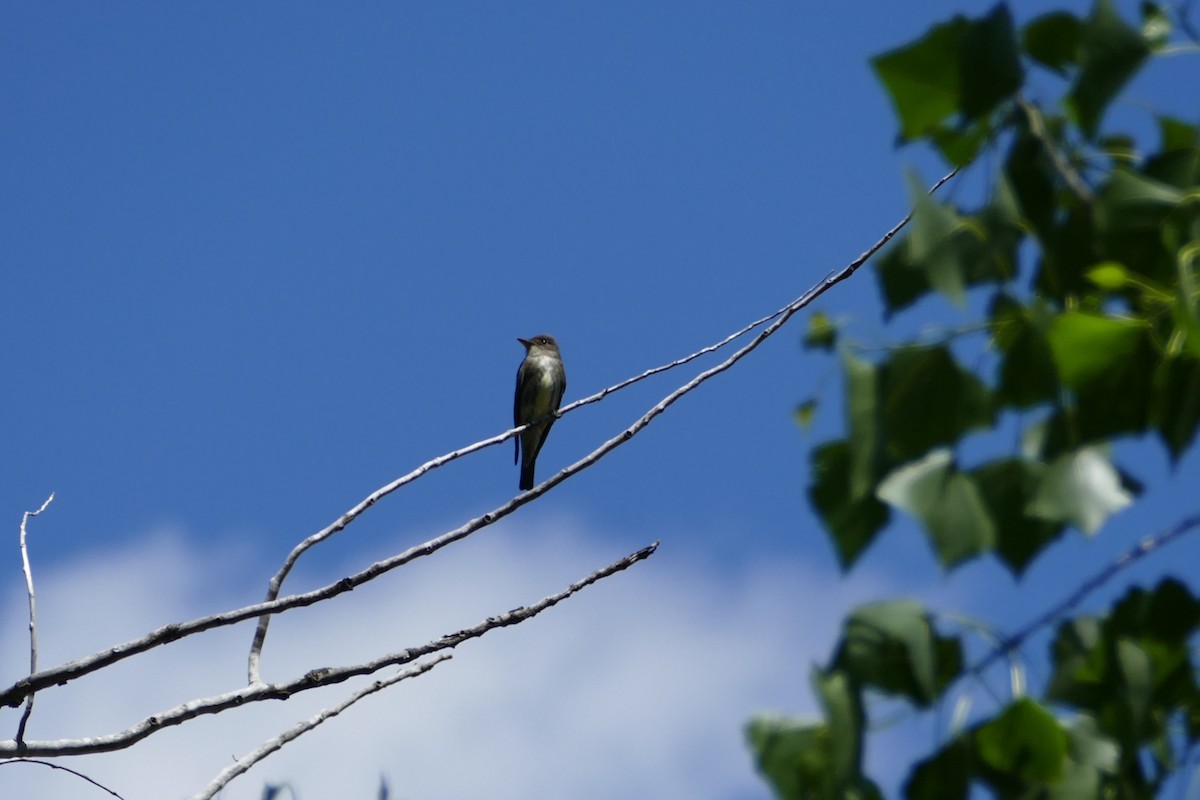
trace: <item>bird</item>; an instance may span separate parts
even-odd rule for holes
[[[515,441],[514,463],[521,462],[519,489],[524,491],[533,488],[536,459],[555,420],[551,414],[559,409],[566,386],[566,376],[558,345],[554,337],[547,334],[539,334],[530,339],[518,338],[527,353],[517,372],[514,406],[514,426],[537,422],[524,430]]]

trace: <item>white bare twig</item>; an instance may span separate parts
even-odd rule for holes
[[[725,370],[772,334],[789,318],[833,286],[851,277],[866,260],[890,241],[911,219],[910,213],[856,259],[824,279],[788,305],[703,350],[672,363],[646,372],[590,397],[571,404],[560,411],[560,415],[651,375],[689,361],[726,344],[766,320],[776,320],[771,326],[763,330],[755,340],[721,364],[701,374],[665,398],[638,421],[586,457],[500,507],[470,521],[461,527],[390,558],[375,563],[359,572],[317,589],[187,621],[163,626],[138,639],[119,644],[69,663],[50,668],[18,681],[0,693],[0,705],[16,706],[31,694],[47,687],[66,683],[152,648],[212,629],[321,602],[337,596],[421,556],[429,555],[446,545],[459,540],[509,514],[572,475],[590,465],[634,435],[677,399],[717,373]],[[384,495],[432,468],[462,455],[506,440],[524,428],[514,428],[500,435],[434,460],[374,493],[331,526],[340,530]],[[941,178],[929,191],[935,191],[955,175],[957,170]]]
[[[199,792],[193,796],[193,800],[210,800],[230,782],[279,749],[328,720],[338,715],[362,699],[406,679],[416,677],[427,672],[437,665],[451,658],[451,654],[446,654],[407,670],[403,670],[390,677],[378,679],[366,687],[352,694],[337,705],[323,710],[313,717],[304,721],[272,738],[219,773]]]
[[[276,600],[286,578],[299,559],[307,550],[340,532],[381,499],[437,468],[474,452],[502,443],[524,431],[531,423],[512,428],[502,433],[431,459],[405,475],[374,491],[328,526],[299,542],[288,555],[278,571],[270,580],[264,602]],[[785,313],[787,306],[750,323],[719,341],[669,363],[657,366],[568,404],[553,414],[556,419],[582,406],[597,402],[609,395],[652,376],[686,364],[696,359],[722,348],[745,334]],[[261,655],[271,616],[262,616],[259,621],[249,652],[247,673],[249,683],[261,681]]]
[[[402,666],[429,655],[451,649],[468,640],[480,637],[493,630],[521,623],[548,609],[590,585],[628,568],[652,555],[658,547],[656,542],[590,574],[561,591],[526,607],[521,607],[487,619],[473,626],[422,645],[391,653],[361,664],[314,669],[291,681],[277,684],[257,683],[215,696],[191,701],[149,717],[129,728],[114,734],[76,739],[25,742],[23,751],[36,756],[81,755],[125,749],[157,732],[200,716],[208,715],[266,700],[284,700],[298,693],[342,682],[351,678],[371,674],[391,666]],[[15,741],[0,741],[0,759],[17,755]]]
[[[30,662],[30,676],[37,672],[37,661],[36,600],[31,565],[28,554],[27,541],[27,524],[30,517],[39,516],[49,505],[55,497],[53,491],[36,511],[24,512],[20,526],[19,542],[27,591],[29,614]],[[19,749],[23,744],[26,727],[32,712],[35,694],[30,693],[26,699],[26,704],[18,725],[15,740]]]
[[[586,468],[631,438],[667,407],[711,377],[727,369],[759,345],[796,313],[833,286],[848,278],[876,252],[889,242],[911,219],[911,212],[854,261],[824,279],[788,305],[746,325],[716,342],[688,355],[646,371],[565,406],[553,415],[557,418],[649,377],[685,364],[723,347],[765,323],[775,321],[755,339],[720,365],[702,373],[670,394],[634,424],[597,448],[590,454],[533,489],[518,496],[505,505],[421,546],[419,555],[428,555],[500,519],[582,469]],[[484,448],[501,443],[518,434],[529,426],[523,425],[434,459],[374,492],[324,529],[308,537],[295,546],[269,584],[265,603],[276,599],[288,574],[305,551],[343,530],[379,500],[437,467]],[[247,677],[251,684],[261,681],[261,655],[270,621],[270,615],[260,617],[249,651]],[[957,168],[939,180],[929,191],[934,192],[957,173]]]

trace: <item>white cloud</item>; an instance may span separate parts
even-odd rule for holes
[[[225,800],[258,799],[265,782],[291,782],[303,798],[374,798],[380,775],[386,775],[394,798],[418,799],[767,797],[742,742],[742,725],[756,710],[810,711],[809,666],[827,658],[843,610],[880,590],[862,575],[851,581],[816,574],[800,562],[765,561],[735,572],[688,556],[682,541],[667,541],[653,558],[605,581],[518,627],[500,630],[458,648],[453,660],[371,698],[288,746],[229,787]],[[275,620],[265,653],[265,678],[282,680],[319,666],[341,664],[428,640],[548,595],[627,551],[573,521],[560,519],[534,530],[516,524],[487,532],[322,606],[290,612]],[[84,560],[38,577],[44,667],[136,635],[166,621],[214,611],[220,598],[208,586],[228,584],[229,573],[246,574],[246,553],[204,551],[177,535],[156,535],[127,550]],[[187,699],[239,685],[251,629],[244,625],[175,645],[39,697],[28,737],[45,740],[114,731]],[[67,762],[133,800],[188,797],[230,760],[355,689],[354,683],[284,702],[270,702],[189,723],[151,737],[131,750]],[[0,795],[8,797],[89,796],[84,783],[34,765],[0,767]],[[11,590],[5,598],[0,668],[6,684],[25,670],[24,593]],[[293,591],[333,577],[339,565],[318,549]],[[0,712],[0,725],[15,730],[17,710]],[[260,580],[238,596],[257,597],[266,580]]]

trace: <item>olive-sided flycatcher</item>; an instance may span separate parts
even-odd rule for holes
[[[541,334],[528,340],[517,338],[526,349],[526,355],[518,370],[514,403],[514,425],[518,426],[541,419],[558,410],[566,387],[566,376],[558,345],[552,336]],[[531,426],[521,433],[515,443],[516,448],[515,461],[519,460],[521,465],[519,489],[529,490],[534,486],[535,460],[556,418],[550,417],[541,422]]]

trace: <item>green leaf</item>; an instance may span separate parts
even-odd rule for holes
[[[1086,273],[1087,278],[1099,288],[1109,291],[1118,291],[1126,287],[1130,281],[1130,275],[1123,265],[1114,261],[1106,261],[1096,265]]]
[[[1038,484],[1036,493],[1027,511],[1030,515],[1046,520],[1071,524],[1087,535],[1094,534],[1108,517],[1131,504],[1133,498],[1122,484],[1121,476],[1099,448],[1091,447],[1064,454],[1051,463]]]
[[[877,76],[888,92],[901,124],[901,139],[907,142],[921,137],[959,109],[959,46],[968,24],[964,18],[956,17],[950,22],[935,26],[920,39],[906,46],[889,51],[873,58],[871,64]]]
[[[985,119],[967,126],[960,124],[953,125],[941,124],[931,129],[927,135],[937,150],[949,164],[960,167],[970,164],[993,132],[989,120]]]
[[[1157,229],[1183,201],[1184,193],[1172,185],[1126,170],[1118,170],[1113,172],[1097,197],[1098,226],[1108,234],[1116,234],[1138,229]]]
[[[910,239],[905,237],[886,250],[880,259],[874,260],[874,268],[885,306],[885,317],[889,318],[899,311],[911,305],[932,290],[927,274],[912,260]]]
[[[811,427],[818,406],[818,402],[815,398],[810,398],[797,405],[793,412],[793,418],[800,427],[806,430]]]
[[[1102,377],[1110,370],[1114,359],[1127,357],[1134,352],[1145,331],[1145,324],[1142,320],[1116,318],[1079,312],[1067,312],[1056,318],[1048,330],[1048,341],[1063,382],[1072,389],[1082,388]]]
[[[829,736],[830,773],[837,785],[844,785],[851,782],[861,774],[862,739],[864,718],[859,693],[850,678],[845,673],[835,670],[825,671],[814,668],[812,676],[813,686],[825,711],[828,722]]]
[[[1122,766],[1128,753],[1147,745],[1161,749],[1160,756],[1173,760],[1171,742],[1172,716],[1185,709],[1200,709],[1200,693],[1196,686],[1191,659],[1191,646],[1200,624],[1200,605],[1185,584],[1174,579],[1163,579],[1152,592],[1140,587],[1130,588],[1105,618],[1080,618],[1061,624],[1051,650],[1055,669],[1047,691],[1048,699],[1088,710],[1098,729],[1116,741],[1123,750]],[[1097,767],[1105,771],[1111,766],[1111,754],[1093,753]]]
[[[1150,704],[1154,681],[1153,676],[1153,666],[1146,652],[1136,643],[1126,638],[1120,638],[1116,643],[1116,659],[1123,689],[1123,699],[1129,712],[1132,731],[1135,735],[1142,730]]]
[[[910,258],[915,265],[926,273],[930,285],[960,307],[964,303],[965,273],[957,244],[957,235],[963,228],[964,222],[950,207],[936,201],[927,192],[920,178],[914,173],[909,173],[910,196],[913,204],[912,225],[910,236]]]
[[[844,674],[814,670],[813,683],[828,720],[822,723],[762,715],[753,719],[746,728],[746,736],[757,767],[773,786],[777,797],[790,800],[882,800],[880,790],[861,773],[861,742],[863,722],[861,703],[857,691]]]
[[[1081,69],[1067,99],[1067,105],[1083,132],[1090,138],[1094,138],[1107,106],[1139,68],[1150,53],[1149,45],[1138,30],[1128,25],[1119,15],[1110,0],[1098,0],[1085,23],[1080,40],[1080,59]]]
[[[976,733],[976,742],[980,757],[990,768],[1025,781],[1048,783],[1055,781],[1063,774],[1067,752],[1067,734],[1052,715],[1031,698],[1022,698],[1011,704],[1004,712],[981,727]]]
[[[959,367],[947,346],[908,346],[895,350],[879,368],[881,374],[879,396],[882,408],[885,453],[889,463],[901,463],[923,455],[935,447],[954,444],[968,431],[989,426],[994,419],[992,399],[987,387],[971,372]]]
[[[1185,195],[1183,190],[1156,178],[1122,169],[1114,172],[1096,196],[1095,209],[1096,233],[1105,258],[1123,263],[1130,272],[1158,285],[1169,286],[1179,280],[1176,265],[1176,246],[1168,246],[1169,223],[1177,214]],[[1186,153],[1173,164],[1168,160],[1149,160],[1145,166],[1159,171],[1170,180],[1188,180],[1194,167]]]
[[[844,571],[853,565],[890,519],[889,508],[872,495],[862,497],[852,494],[850,486],[851,458],[849,445],[844,439],[824,444],[815,450],[811,457],[812,478],[809,489],[809,498],[831,536],[840,565]]]
[[[1022,47],[1031,58],[1043,65],[1063,75],[1077,63],[1083,26],[1079,18],[1065,11],[1056,11],[1037,17],[1025,26],[1022,32]]]
[[[1017,249],[1025,234],[1017,199],[1009,182],[1001,179],[989,203],[977,214],[965,218],[949,207],[927,204],[924,192],[918,198],[916,182],[911,186],[922,227],[920,235],[914,234],[899,241],[874,263],[888,318],[914,303],[935,288],[957,302],[962,300],[965,287],[1013,280],[1017,270]]]
[[[924,609],[918,602],[901,600],[868,604],[855,609],[845,621],[842,638],[833,666],[848,673],[856,683],[890,694],[903,696],[922,707],[929,707],[962,672],[962,644],[957,638],[937,636]]]
[[[996,296],[990,315],[994,339],[1004,356],[1000,359],[996,396],[998,401],[1008,406],[1022,409],[1046,402],[1057,401],[1060,390],[1057,367],[1045,332],[1047,315],[1025,307],[1003,294]]]
[[[1200,359],[1188,353],[1164,359],[1154,376],[1151,418],[1153,426],[1169,452],[1173,464],[1178,464],[1179,460],[1193,442],[1200,422]]]
[[[1051,650],[1054,671],[1046,691],[1047,700],[1066,703],[1088,709],[1101,708],[1110,693],[1105,687],[1107,664],[1103,645],[1105,641],[1103,627],[1097,618],[1084,617],[1066,621],[1059,625]]]
[[[829,735],[828,725],[792,719],[762,715],[755,718],[747,725],[746,736],[757,767],[774,789],[777,797],[786,800],[826,797],[830,796]]]
[[[922,522],[929,533],[943,567],[949,568],[992,549],[995,541],[995,528],[981,493],[971,477],[956,470],[950,452],[938,449],[919,461],[908,464],[889,474],[878,487],[877,494],[880,499],[907,512]]]
[[[1165,153],[1180,150],[1190,150],[1200,144],[1200,128],[1189,122],[1161,114],[1157,119],[1161,138],[1161,151]]]
[[[1149,424],[1151,407],[1151,384],[1159,359],[1146,322],[1139,319],[1125,319],[1079,312],[1068,312],[1057,317],[1051,325],[1047,335],[1060,378],[1075,393],[1076,405],[1073,421],[1074,441],[1080,443],[1098,441],[1117,435],[1143,432]]]
[[[1110,625],[1113,631],[1122,635],[1153,639],[1172,644],[1185,644],[1200,626],[1200,603],[1187,586],[1176,578],[1163,578],[1151,592],[1141,587],[1132,587],[1116,604],[1110,616]]]
[[[1086,765],[1106,774],[1113,774],[1118,768],[1119,749],[1115,742],[1101,732],[1094,718],[1082,713],[1066,724],[1070,755],[1073,761],[1081,765]]]
[[[1043,247],[1035,281],[1036,289],[1051,299],[1066,302],[1071,298],[1089,293],[1092,289],[1085,277],[1086,270],[1102,259],[1098,249],[1098,235],[1092,210],[1068,202],[1065,209],[1058,207],[1047,231],[1040,233]],[[1059,190],[1052,189],[1052,195]]]
[[[881,444],[879,398],[879,369],[872,364],[856,358],[846,352],[843,357],[843,366],[846,378],[845,392],[847,407],[847,422],[850,446],[849,477],[849,492],[852,499],[867,497],[872,494],[881,466]]]
[[[1023,73],[1018,53],[1015,30],[1010,12],[1005,4],[999,3],[985,16],[970,23],[963,33],[960,46],[961,112],[966,119],[973,120],[986,115],[1000,103],[1018,91],[1023,81]]]
[[[904,796],[910,800],[966,800],[969,796],[971,773],[971,763],[974,755],[965,737],[957,737],[931,757],[917,763],[904,786]]]
[[[802,341],[804,349],[813,349],[829,351],[836,345],[838,330],[836,325],[823,312],[817,311],[809,317],[808,329]]]
[[[1057,226],[1058,206],[1056,201],[1058,177],[1041,140],[1034,136],[1030,130],[1028,121],[1023,114],[1016,125],[1016,134],[1005,158],[1003,173],[1011,189],[1021,213],[1028,221],[1034,232],[1044,241],[1049,241]],[[1031,104],[1032,113],[1042,117],[1044,129],[1058,127],[1045,119],[1040,110]]]
[[[970,475],[981,494],[995,530],[995,549],[998,556],[1015,575],[1021,575],[1037,554],[1062,535],[1064,527],[1061,523],[1037,519],[1026,512],[1046,470],[1045,464],[1028,459],[1011,458],[992,461],[972,471]]]

